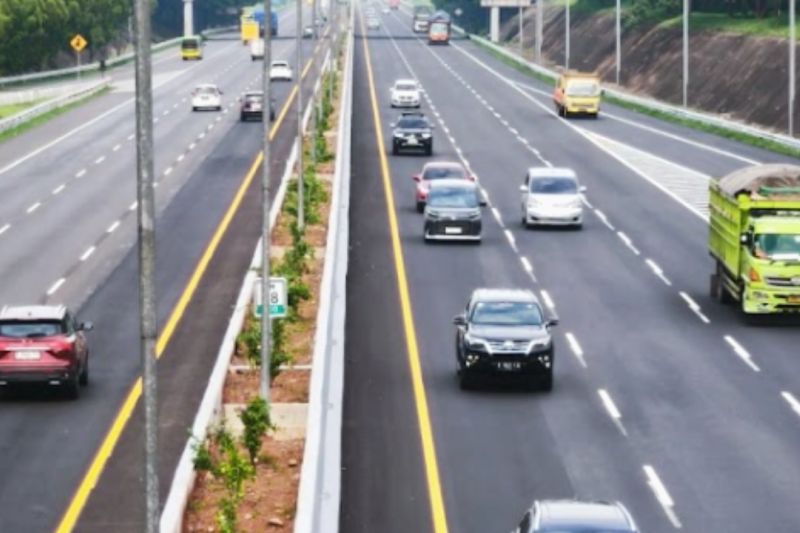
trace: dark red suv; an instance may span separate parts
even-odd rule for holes
[[[89,384],[89,353],[85,332],[92,329],[92,323],[77,323],[69,310],[63,306],[6,306],[0,312],[0,385],[36,382],[62,386],[69,397],[75,400],[79,395],[80,386]]]

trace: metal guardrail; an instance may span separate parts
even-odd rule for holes
[[[79,73],[86,73],[99,71],[100,65],[99,61],[76,67],[71,67],[27,74],[4,77],[0,78],[0,87],[12,85],[17,85],[75,76]],[[129,52],[108,60],[105,64],[107,68],[111,68],[132,61],[134,57],[134,52]],[[152,46],[152,51],[157,52],[177,45],[181,42],[182,37],[175,38],[163,41]],[[234,26],[217,28],[209,30],[205,30],[200,34],[204,36],[231,31]]]
[[[605,88],[605,94],[620,101],[682,119],[699,123],[735,133],[745,134],[753,137],[778,143],[786,147],[800,150],[800,140],[789,136],[721,117],[695,110],[673,105],[656,100],[631,94],[627,92],[612,88]],[[556,79],[559,74],[558,72],[527,60],[521,57],[516,53],[477,35],[469,34],[459,27],[454,26],[455,30],[468,36],[472,40],[530,69],[539,74]]]
[[[6,131],[46,113],[58,108],[63,107],[79,100],[95,94],[110,86],[111,81],[108,77],[91,84],[87,85],[75,91],[33,106],[4,119],[0,120],[0,132]]]

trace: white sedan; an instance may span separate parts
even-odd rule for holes
[[[418,83],[412,79],[401,79],[396,80],[390,91],[390,97],[391,107],[408,107],[419,108],[421,104],[421,91]]]
[[[583,211],[582,194],[586,189],[580,185],[575,174],[571,169],[563,168],[535,167],[527,171],[524,184],[520,186],[522,214],[521,218],[523,226],[542,225],[561,225],[581,228],[583,221]]]
[[[291,81],[293,78],[293,72],[291,67],[287,61],[277,60],[272,62],[270,68],[270,81]]]
[[[191,103],[193,112],[194,111],[206,109],[217,110],[222,110],[222,92],[215,84],[201,84],[196,87],[192,93]]]

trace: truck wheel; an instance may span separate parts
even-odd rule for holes
[[[710,297],[722,305],[730,304],[733,300],[726,289],[722,274],[718,272],[719,273],[712,274],[710,278]]]

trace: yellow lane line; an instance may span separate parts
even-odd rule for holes
[[[54,533],[68,533],[72,531],[85,505],[121,435],[142,393],[142,380],[139,376],[131,388],[90,464],[60,521]],[[263,154],[260,150],[239,187],[232,201],[206,247],[179,299],[176,303],[156,343],[156,357],[160,358],[185,312],[219,244],[236,212],[263,159]],[[295,85],[270,131],[270,141],[275,137],[297,94],[297,85]],[[318,50],[319,44],[307,62],[301,74],[301,79],[305,78]]]
[[[387,207],[387,213],[391,238],[403,323],[407,346],[407,354],[416,408],[429,496],[434,533],[447,533],[448,529],[436,455],[435,445],[422,372],[404,262],[402,247],[400,240],[389,168],[386,156],[381,120],[379,114],[371,60],[366,38],[362,38],[365,55],[376,140]],[[359,18],[362,35],[366,35],[363,18],[359,12]]]

